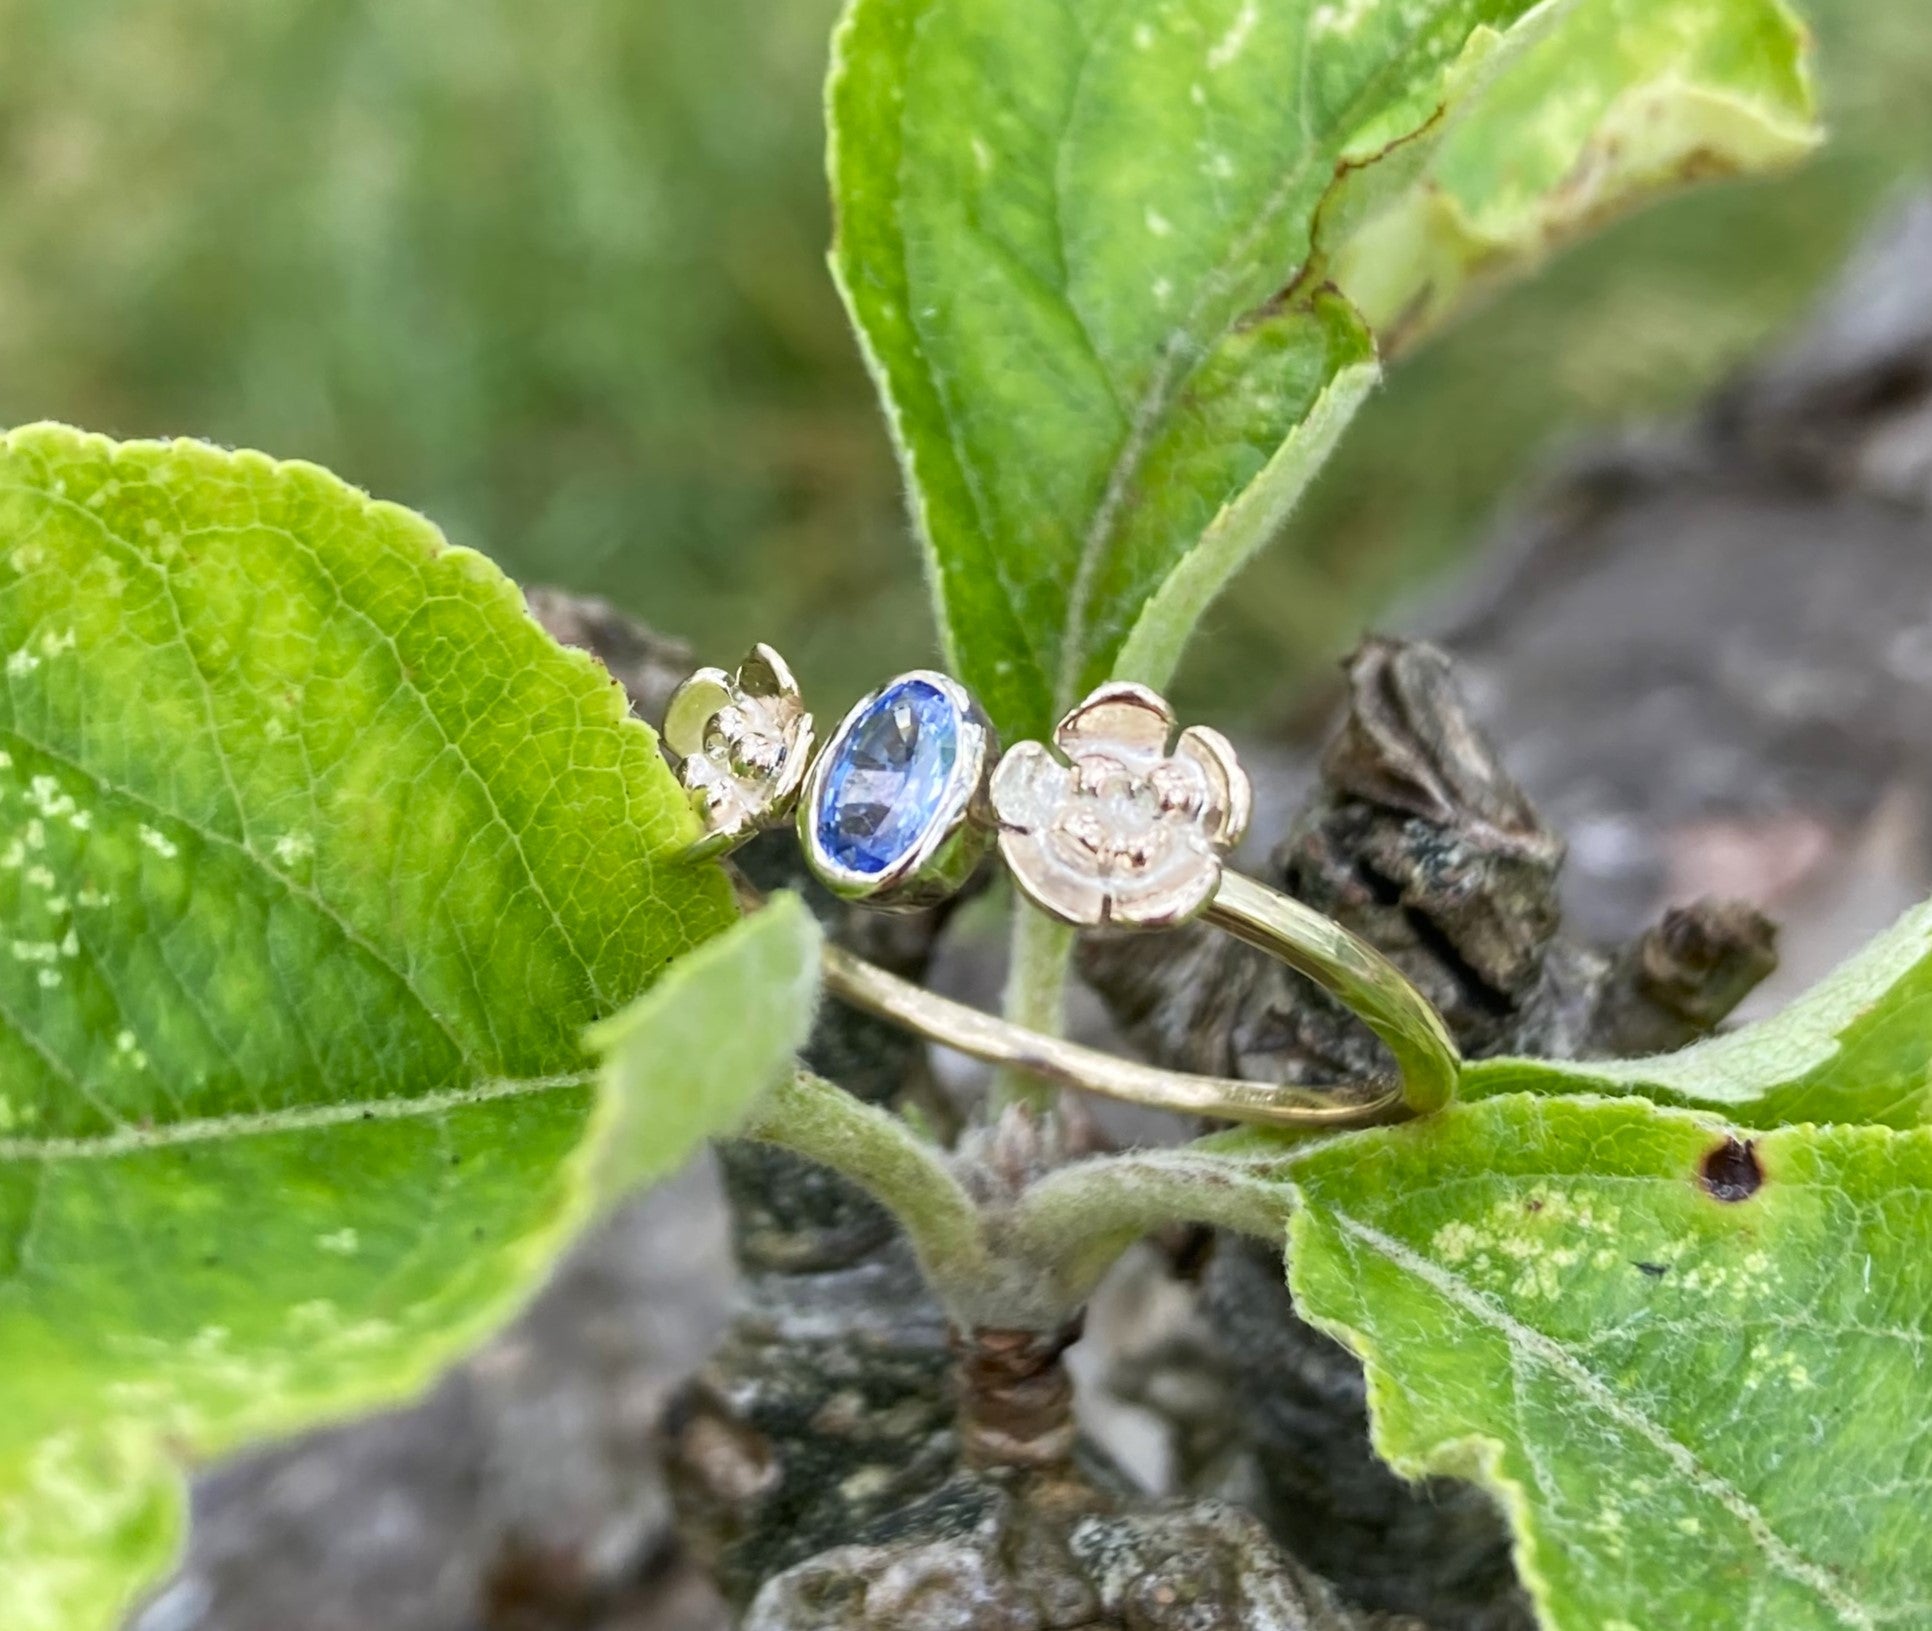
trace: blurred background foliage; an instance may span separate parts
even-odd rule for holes
[[[520,576],[602,593],[723,660],[760,636],[792,654],[814,694],[836,707],[898,665],[932,655],[923,589],[876,403],[826,275],[819,97],[832,0],[0,0],[0,422],[56,417],[119,435],[195,434],[320,461],[375,492],[416,506]],[[1539,453],[1585,430],[1681,409],[1795,315],[1875,207],[1932,164],[1932,17],[1922,0],[1807,0],[1833,142],[1797,174],[1700,190],[1630,220],[1567,254],[1398,367],[1293,526],[1214,613],[1189,662],[1186,699],[1218,717],[1282,715],[1365,621],[1451,566]]]

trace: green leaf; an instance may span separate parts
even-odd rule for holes
[[[595,1179],[604,1197],[620,1196],[669,1173],[700,1141],[738,1129],[752,1103],[789,1073],[809,1035],[818,997],[820,932],[816,921],[796,895],[780,894],[748,920],[683,959],[632,1008],[593,1029],[587,1040],[603,1061],[609,1124],[603,1131]]]
[[[1356,203],[1349,232],[1323,231],[1331,276],[1367,317],[1385,354],[1437,326],[1467,298],[1472,284],[1508,273],[1640,198],[1691,178],[1744,173],[1792,163],[1818,142],[1802,28],[1781,0],[1585,0],[1547,9],[1486,52],[1473,49],[1436,143],[1417,145],[1420,165],[1387,164],[1369,173],[1386,197],[1397,175],[1404,185],[1378,212]]]
[[[1164,684],[1200,609],[1279,524],[1376,377],[1365,319],[1326,279],[1334,255],[1398,316],[1422,296],[1446,306],[1473,268],[1541,253],[1556,225],[1601,212],[1682,169],[1757,161],[1801,142],[1808,120],[1799,31],[1774,0],[1699,0],[1679,25],[1679,0],[1333,0],[1283,5],[1254,0],[1064,0],[853,0],[836,42],[830,97],[832,183],[840,220],[833,265],[883,390],[905,464],[951,661],[1009,736],[1043,734],[1057,711],[1109,673]],[[1503,247],[1477,257],[1443,247],[1429,199],[1453,197],[1462,240],[1485,234]],[[1371,229],[1403,240],[1396,260],[1348,247]],[[1453,137],[1440,176],[1427,168],[1443,133]],[[1595,31],[1576,41],[1568,30],[1588,11]],[[1584,67],[1567,63],[1578,43],[1596,54]]]
[[[0,1408],[0,1622],[11,1631],[80,1631],[108,1625],[177,1544],[183,1460],[406,1394],[516,1306],[586,1213],[593,1187],[580,1169],[595,1088],[582,1030],[636,997],[672,960],[732,921],[725,878],[677,859],[696,825],[645,729],[601,668],[545,636],[501,573],[404,510],[370,501],[319,469],[191,443],[118,445],[56,427],[35,427],[0,439]],[[639,1172],[674,1158],[698,1124],[673,1117]]]
[[[1402,1474],[1474,1477],[1498,1493],[1515,1530],[1517,1563],[1544,1625],[1558,1631],[1785,1631],[1920,1626],[1932,1619],[1932,1559],[1923,1542],[1932,1435],[1923,1407],[1932,1319],[1932,1129],[1813,1128],[1777,1130],[1745,1149],[1712,1120],[1647,1105],[1518,1097],[1458,1108],[1406,1127],[1338,1139],[1294,1162],[1289,1279],[1302,1311],[1367,1361],[1375,1445]],[[1725,1201],[1701,1180],[1716,1152],[1718,1176],[1762,1175],[1755,1193]]]
[[[1566,1062],[1530,1059],[1492,1059],[1467,1066],[1457,1092],[1468,1099],[1523,1092],[1550,1094],[1635,1094],[1667,1104],[1710,1108],[1750,1127],[1769,1127],[1792,1123],[1874,1123],[1903,1128],[1932,1120],[1932,902],[1914,909],[1778,1016],[1669,1055],[1633,1060]]]

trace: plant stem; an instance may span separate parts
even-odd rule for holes
[[[930,1284],[949,1308],[974,1305],[992,1276],[980,1210],[936,1150],[896,1116],[868,1104],[814,1074],[801,1070],[767,1096],[743,1131],[744,1136],[788,1148],[847,1177],[892,1213],[904,1230]]]
[[[1002,1006],[1006,1019],[1033,1030],[1058,1037],[1065,1028],[1065,995],[1076,931],[1058,923],[1016,897],[1010,943],[1009,967]],[[993,1084],[994,1107],[1023,1102],[1042,1112],[1054,1104],[1056,1090],[1039,1080],[1011,1070],[1001,1070]]]
[[[1054,1298],[1069,1308],[1084,1303],[1110,1265],[1137,1239],[1179,1221],[1206,1223],[1278,1242],[1283,1236],[1290,1212],[1286,1176],[1293,1159],[1281,1134],[1278,1147],[1250,1154],[1230,1154],[1207,1142],[1178,1149],[1141,1151],[1086,1160],[1043,1178],[1025,1192],[1000,1222],[1000,1246],[1052,1274]]]

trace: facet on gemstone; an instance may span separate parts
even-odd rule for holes
[[[886,687],[844,726],[828,749],[812,815],[815,844],[825,859],[851,873],[871,878],[884,874],[918,850],[947,814],[947,797],[961,742],[961,719],[952,699],[930,681],[908,676]]]

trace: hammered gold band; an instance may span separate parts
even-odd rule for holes
[[[957,1052],[1068,1087],[1182,1114],[1309,1129],[1338,1129],[1398,1120],[1439,1108],[1451,1098],[1459,1067],[1457,1050],[1436,1010],[1387,959],[1336,923],[1238,873],[1226,871],[1202,919],[1293,966],[1337,997],[1369,1025],[1394,1054],[1400,1074],[1397,1083],[1360,1082],[1321,1086],[1268,1084],[1161,1069],[1033,1031],[925,990],[830,944],[822,954],[825,986],[841,1000]]]

